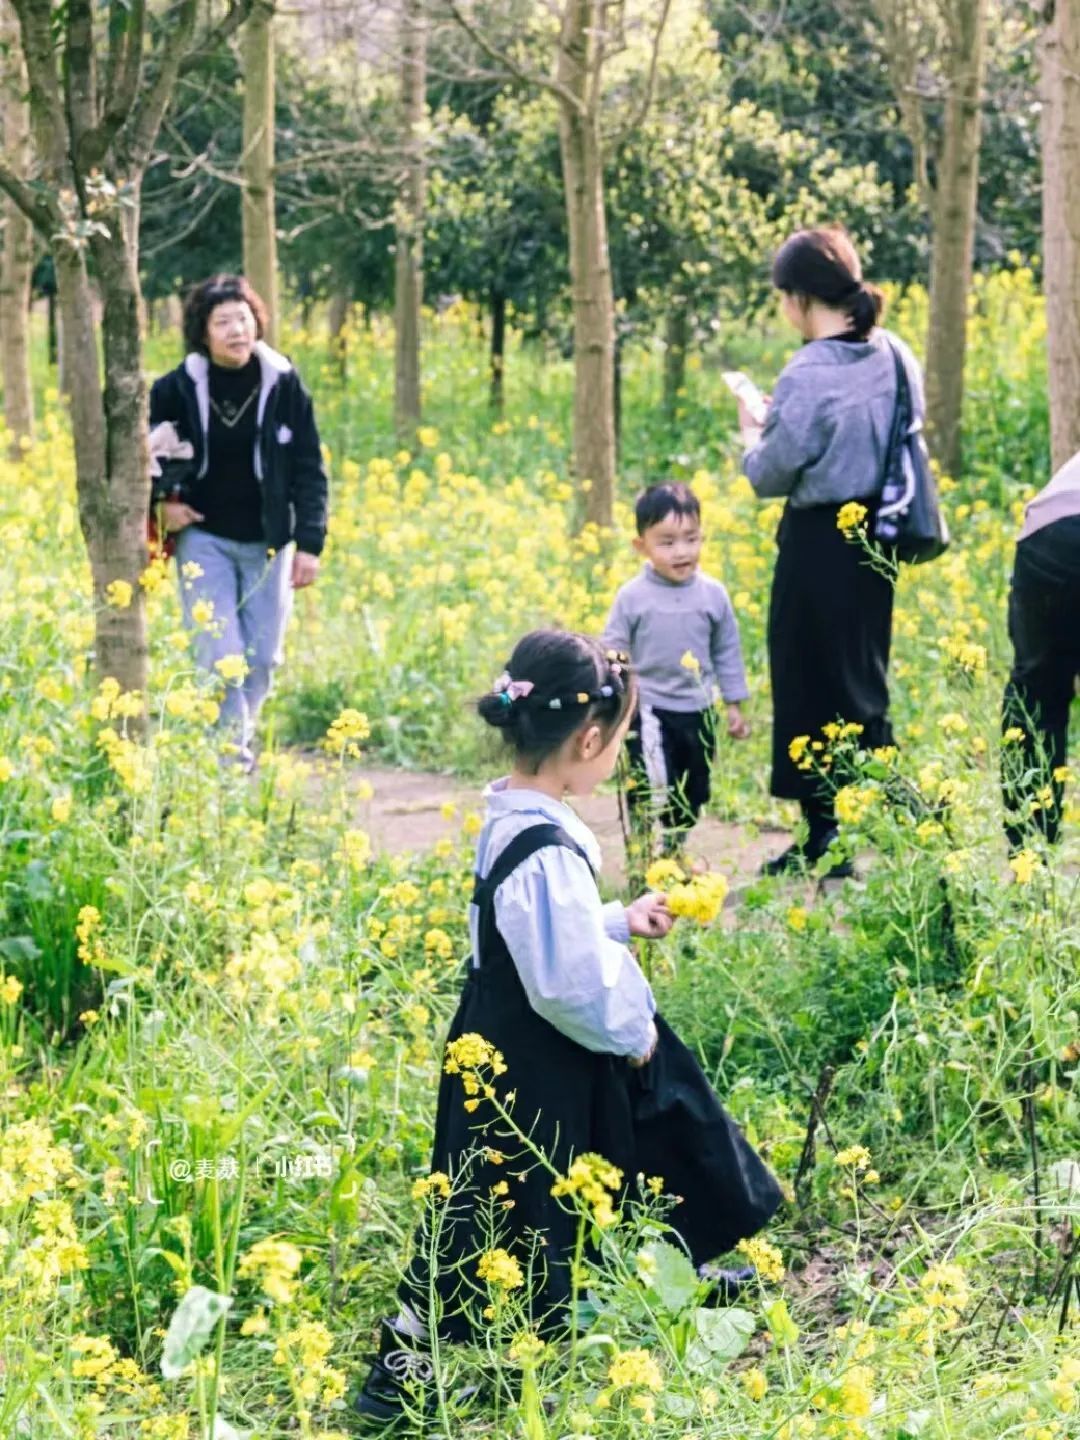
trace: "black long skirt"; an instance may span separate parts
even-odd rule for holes
[[[892,632],[893,588],[891,581],[873,569],[859,543],[847,540],[836,524],[839,506],[796,508],[787,504],[777,533],[778,555],[773,579],[768,625],[768,641],[773,710],[771,793],[777,797],[805,801],[819,797],[820,779],[812,772],[800,770],[789,756],[789,745],[799,735],[818,739],[824,726],[839,720],[863,725],[862,743],[872,747],[892,744],[887,676]]]
[[[542,1329],[564,1322],[578,1222],[565,1201],[550,1194],[556,1173],[565,1176],[574,1157],[592,1151],[619,1169],[631,1193],[637,1174],[663,1177],[665,1193],[682,1197],[669,1218],[695,1264],[718,1256],[765,1225],[782,1199],[777,1182],[720,1104],[693,1056],[659,1015],[656,1019],[659,1041],[651,1062],[637,1070],[621,1057],[589,1051],[559,1032],[533,1010],[493,918],[494,892],[513,867],[544,844],[575,844],[557,826],[536,825],[517,836],[475,892],[480,912],[480,965],[469,974],[447,1041],[476,1032],[502,1052],[507,1070],[493,1081],[496,1092],[510,1107],[514,1124],[508,1128],[485,1099],[469,1112],[461,1076],[441,1075],[431,1169],[449,1174],[456,1189],[450,1201],[432,1206],[430,1221],[417,1233],[414,1259],[402,1285],[402,1298],[433,1328],[449,1339],[466,1338],[482,1315],[487,1293],[477,1274],[477,1256],[492,1245],[508,1249],[528,1276],[534,1320]],[[625,1198],[625,1187],[612,1196],[616,1208]]]

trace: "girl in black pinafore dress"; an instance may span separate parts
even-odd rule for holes
[[[624,661],[584,636],[540,630],[520,641],[494,692],[479,703],[482,717],[506,730],[516,753],[513,775],[488,789],[488,820],[480,837],[471,927],[475,954],[447,1042],[478,1035],[502,1054],[505,1072],[483,1074],[509,1106],[514,1122],[562,1176],[582,1154],[602,1155],[632,1185],[637,1174],[663,1177],[665,1193],[683,1197],[669,1217],[696,1265],[712,1259],[762,1227],[781,1200],[778,1185],[721,1107],[695,1060],[655,1010],[651,990],[624,942],[630,934],[662,937],[673,923],[662,895],[645,895],[628,907],[601,905],[594,878],[600,855],[595,840],[560,796],[587,793],[611,774],[633,710],[634,688]],[[429,1327],[450,1340],[467,1338],[481,1323],[488,1290],[477,1274],[477,1260],[493,1243],[508,1250],[527,1277],[534,1322],[544,1331],[564,1323],[578,1220],[552,1193],[553,1177],[483,1099],[467,1110],[462,1074],[442,1073],[431,1171],[451,1177],[453,1194],[436,1205],[437,1240],[423,1226],[400,1292],[402,1311],[396,1322],[384,1321],[380,1353],[356,1402],[362,1415],[389,1420],[401,1413],[404,1385],[431,1373],[422,1343]]]

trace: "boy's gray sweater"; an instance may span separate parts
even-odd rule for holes
[[[726,589],[721,583],[698,570],[688,581],[670,581],[658,575],[649,563],[641,572],[618,591],[604,630],[604,644],[630,654],[638,682],[641,702],[652,707],[682,712],[704,711],[713,704],[714,685],[728,704],[747,699],[749,693],[742,661],[738,626]],[[700,671],[681,665],[687,651],[699,662]]]
[[[743,467],[757,494],[763,498],[788,497],[791,506],[799,508],[866,499],[880,492],[886,451],[896,403],[896,373],[889,341],[898,347],[905,365],[916,413],[921,419],[926,412],[919,364],[905,343],[881,330],[874,330],[865,342],[826,339],[809,342],[794,355],[779,377],[761,438],[744,456]]]

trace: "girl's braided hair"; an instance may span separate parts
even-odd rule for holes
[[[477,712],[489,725],[502,731],[523,771],[535,774],[545,759],[558,751],[569,737],[588,723],[599,725],[605,740],[613,735],[636,702],[636,688],[627,655],[608,650],[594,637],[568,631],[536,630],[520,638],[496,687],[477,701]]]

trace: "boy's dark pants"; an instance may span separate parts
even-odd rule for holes
[[[695,823],[700,812],[710,797],[710,778],[716,743],[716,713],[712,709],[689,712],[672,711],[641,705],[627,737],[627,748],[636,783],[628,797],[632,809],[650,815],[657,813],[666,836],[677,844]]]
[[[1008,621],[1014,661],[1003,702],[1003,732],[1014,726],[1024,730],[1024,740],[1002,746],[1002,788],[1008,815],[1005,830],[1011,846],[1018,847],[1035,831],[1053,843],[1059,836],[1064,785],[1052,778],[1053,771],[1066,763],[1069,711],[1080,669],[1080,516],[1068,516],[1049,525],[1018,543],[1009,599]],[[1052,803],[1030,810],[1030,803],[1048,785]]]

